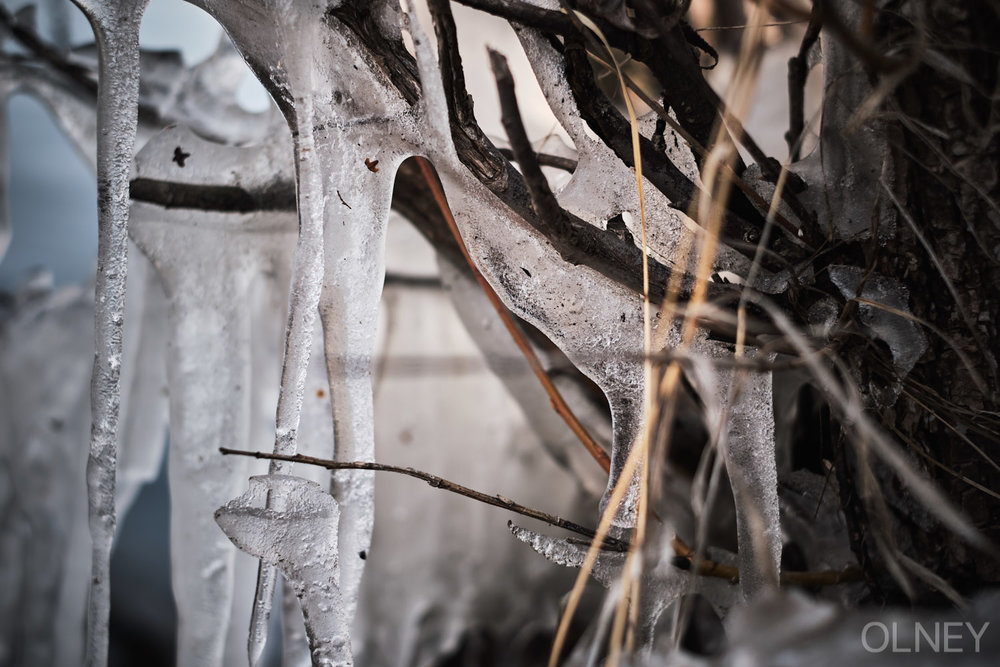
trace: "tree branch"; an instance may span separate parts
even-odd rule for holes
[[[457,28],[452,14],[449,0],[428,0],[428,6],[432,17],[438,44],[439,65],[446,96],[453,138],[466,166],[483,182],[504,181],[508,176],[508,163],[485,135],[475,118],[473,100],[466,88],[461,56],[458,45]]]
[[[515,92],[514,82],[505,57],[493,49],[488,49],[492,71],[495,78],[500,104],[501,120],[509,139],[514,156],[519,165],[532,201],[535,212],[544,222],[554,227],[558,236],[567,236],[566,213],[559,204],[551,190],[536,158],[522,122]]]

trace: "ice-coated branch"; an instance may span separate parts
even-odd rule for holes
[[[5,7],[0,7],[0,23],[13,37],[38,58],[54,70],[62,73],[70,80],[95,97],[98,93],[98,84],[87,69],[66,59],[60,50],[42,40],[34,30],[18,21],[14,14]],[[88,3],[78,2],[79,6],[83,7]]]

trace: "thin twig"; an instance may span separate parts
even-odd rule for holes
[[[534,157],[534,153],[521,120],[514,82],[505,57],[492,49],[488,49],[492,70],[495,80],[501,108],[501,120],[509,139],[515,158],[518,162],[536,214],[559,231],[566,229],[565,213],[552,192],[538,162]]]
[[[435,475],[407,467],[361,461],[345,462],[313,457],[300,454],[286,455],[220,447],[219,451],[224,455],[235,455],[267,460],[277,460],[316,466],[331,470],[360,470],[401,474],[426,482],[430,486],[522,515],[577,534],[592,540],[596,534],[594,530],[551,514],[519,504],[501,495],[492,495],[466,487]],[[694,571],[703,576],[726,579],[734,582],[739,580],[738,568],[707,559],[695,559],[695,554],[680,538],[675,537],[671,543],[676,555],[674,564],[681,569]],[[854,566],[840,570],[801,572],[787,572],[782,574],[782,583],[797,585],[831,585],[858,580],[860,573]],[[603,549],[624,552],[630,547],[627,541],[607,536],[601,545]]]
[[[749,24],[744,24],[742,25],[718,26],[713,26],[694,29],[695,32],[718,31],[743,29],[749,27]],[[799,24],[807,21],[801,19],[799,20],[793,20],[767,23],[761,24],[761,27],[778,27]]]
[[[546,166],[560,169],[564,171],[572,172],[576,170],[578,164],[577,160],[552,154],[541,152],[537,152],[534,156],[537,163],[541,166]],[[498,149],[503,156],[510,160],[517,161],[514,152],[511,148],[500,147]]]
[[[493,495],[478,491],[450,481],[438,476],[411,468],[363,461],[344,462],[318,458],[299,454],[288,455],[242,450],[220,447],[219,451],[225,455],[236,455],[269,460],[312,465],[332,470],[358,470],[396,473],[419,479],[434,487],[547,523],[591,539],[595,537],[595,531],[571,521],[520,504],[499,494]],[[627,543],[612,537],[606,537],[603,543],[604,548],[624,552],[628,547]]]

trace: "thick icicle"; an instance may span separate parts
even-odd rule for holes
[[[218,507],[237,494],[248,469],[246,462],[219,456],[218,446],[245,447],[249,439],[251,396],[251,284],[288,252],[295,225],[292,212],[225,210],[225,202],[217,202],[214,211],[185,208],[165,209],[151,203],[133,203],[133,239],[151,259],[164,282],[170,303],[170,359],[169,370],[171,417],[170,472],[172,483],[185,492],[172,495],[172,547],[175,595],[180,623],[178,662],[187,665],[221,665],[229,619],[234,551],[215,525],[207,508]],[[208,183],[242,191],[244,197],[257,201],[274,187],[282,164],[287,164],[287,144],[277,143],[254,148],[232,148],[206,142],[183,128],[171,128],[149,142],[137,158],[136,191],[155,199],[156,189],[142,183],[173,182],[181,192],[185,185]],[[186,156],[183,167],[173,157],[178,146]]]
[[[280,569],[301,603],[313,664],[318,667],[328,665],[341,667],[353,664],[350,637],[350,623],[340,598],[337,529],[339,522],[338,503],[317,484],[300,478],[274,474],[251,478],[249,491],[217,510],[216,520],[227,536],[241,549]],[[269,509],[268,498],[277,496],[286,499],[282,509]]]
[[[326,139],[328,148],[320,153],[332,180],[331,191],[340,192],[352,209],[335,202],[327,213],[325,272],[320,312],[323,322],[326,360],[333,405],[336,458],[343,460],[374,460],[374,417],[372,376],[378,314],[384,277],[385,235],[395,171],[403,157],[387,142],[372,141],[361,152],[356,145],[363,137],[382,132],[380,128],[363,125],[340,141],[332,136]],[[369,472],[339,471],[333,475],[333,492],[341,507],[340,543],[343,553],[340,579],[344,603],[352,617],[355,611],[364,561],[359,555],[369,549],[374,521],[374,474]],[[377,172],[365,168],[366,159],[380,163]]]
[[[97,174],[98,190],[98,260],[95,307],[95,354],[91,396],[92,431],[87,473],[91,532],[93,541],[91,590],[88,608],[86,663],[93,667],[107,665],[110,604],[110,553],[115,530],[115,477],[118,439],[119,387],[127,262],[128,182],[138,121],[139,52],[138,40],[141,17],[148,0],[73,0],[86,15],[94,31],[99,51]]]

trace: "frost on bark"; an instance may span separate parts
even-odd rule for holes
[[[465,0],[458,2],[508,20],[531,67],[512,75],[503,54],[490,52],[506,138],[489,138],[479,125],[466,83],[451,2],[427,0],[431,25],[410,1],[191,0],[217,20],[228,36],[206,62],[187,69],[169,55],[139,54],[137,33],[145,2],[80,2],[97,39],[97,85],[84,56],[69,58],[35,40],[27,24],[5,12],[6,26],[42,64],[9,56],[0,73],[0,94],[25,90],[44,100],[98,171],[100,236],[96,299],[21,294],[4,317],[4,389],[39,366],[39,346],[60,344],[57,328],[93,308],[98,332],[91,395],[90,519],[93,575],[0,599],[4,621],[31,599],[35,615],[5,625],[0,658],[25,656],[39,664],[76,659],[40,649],[44,611],[79,623],[81,594],[89,580],[87,664],[107,663],[108,561],[118,513],[153,474],[163,446],[162,374],[168,383],[173,577],[180,665],[222,665],[262,661],[275,589],[284,577],[283,636],[288,663],[326,664],[391,664],[488,655],[474,640],[485,635],[512,660],[525,660],[535,635],[551,643],[558,621],[558,597],[569,584],[545,560],[591,577],[608,590],[568,658],[583,665],[625,648],[638,663],[692,650],[692,637],[734,613],[727,651],[769,656],[774,646],[754,637],[753,609],[809,627],[814,619],[858,620],[776,590],[796,586],[839,602],[958,598],[997,576],[988,537],[996,537],[995,473],[996,304],[989,291],[996,263],[995,54],[976,48],[954,57],[933,39],[986,43],[997,17],[938,3],[815,4],[810,13],[778,2],[774,11],[811,22],[788,79],[823,60],[824,92],[818,148],[784,170],[754,142],[702,75],[699,57],[719,56],[683,19],[688,3]],[[435,273],[487,364],[503,382],[531,435],[498,426],[490,438],[508,451],[515,490],[574,516],[572,539],[521,525],[482,534],[468,554],[453,553],[447,543],[480,528],[449,525],[461,514],[394,489],[386,495],[448,525],[421,529],[417,517],[378,537],[401,508],[376,508],[375,464],[391,448],[377,418],[379,400],[435,405],[385,380],[376,348],[406,349],[407,335],[439,335],[410,304],[383,293],[390,208],[419,230],[437,253]],[[69,349],[51,362],[68,374],[62,393],[46,372],[22,401],[52,401],[68,428],[51,435],[13,400],[0,415],[20,440],[1,452],[12,479],[44,450],[71,452],[87,405]],[[1,499],[14,545],[40,540],[76,555],[83,541],[68,525],[68,498],[14,485]],[[505,475],[478,468],[469,443],[438,425],[428,435],[442,448],[414,463],[453,471],[493,494]],[[567,144],[530,144],[515,91],[533,76]],[[647,114],[633,118],[612,102],[606,80],[625,87],[636,70],[607,62],[624,54],[648,66]],[[559,402],[531,373],[546,375],[605,454],[603,472],[549,407]],[[234,103],[241,58],[272,97],[274,110],[250,115]],[[391,578],[406,570],[461,590],[426,603]],[[526,484],[542,451],[572,476],[544,492]],[[756,10],[743,37],[744,58],[755,60],[764,13]],[[294,467],[298,453],[349,464],[326,473]],[[219,449],[274,451],[268,469]],[[509,562],[517,586],[475,580]],[[60,476],[83,479],[83,461],[69,454]],[[32,537],[26,526],[55,517],[67,524]],[[25,568],[12,547],[0,553],[13,578]],[[125,272],[131,262],[139,277],[126,303]],[[605,544],[587,547],[598,523],[608,528]],[[255,578],[236,548],[260,560]],[[805,119],[792,117],[792,154]],[[0,214],[0,253],[7,245],[7,218]],[[967,263],[985,268],[970,280],[961,273]],[[512,510],[517,503],[498,495],[486,500]],[[644,332],[644,299],[651,304],[650,332]]]

